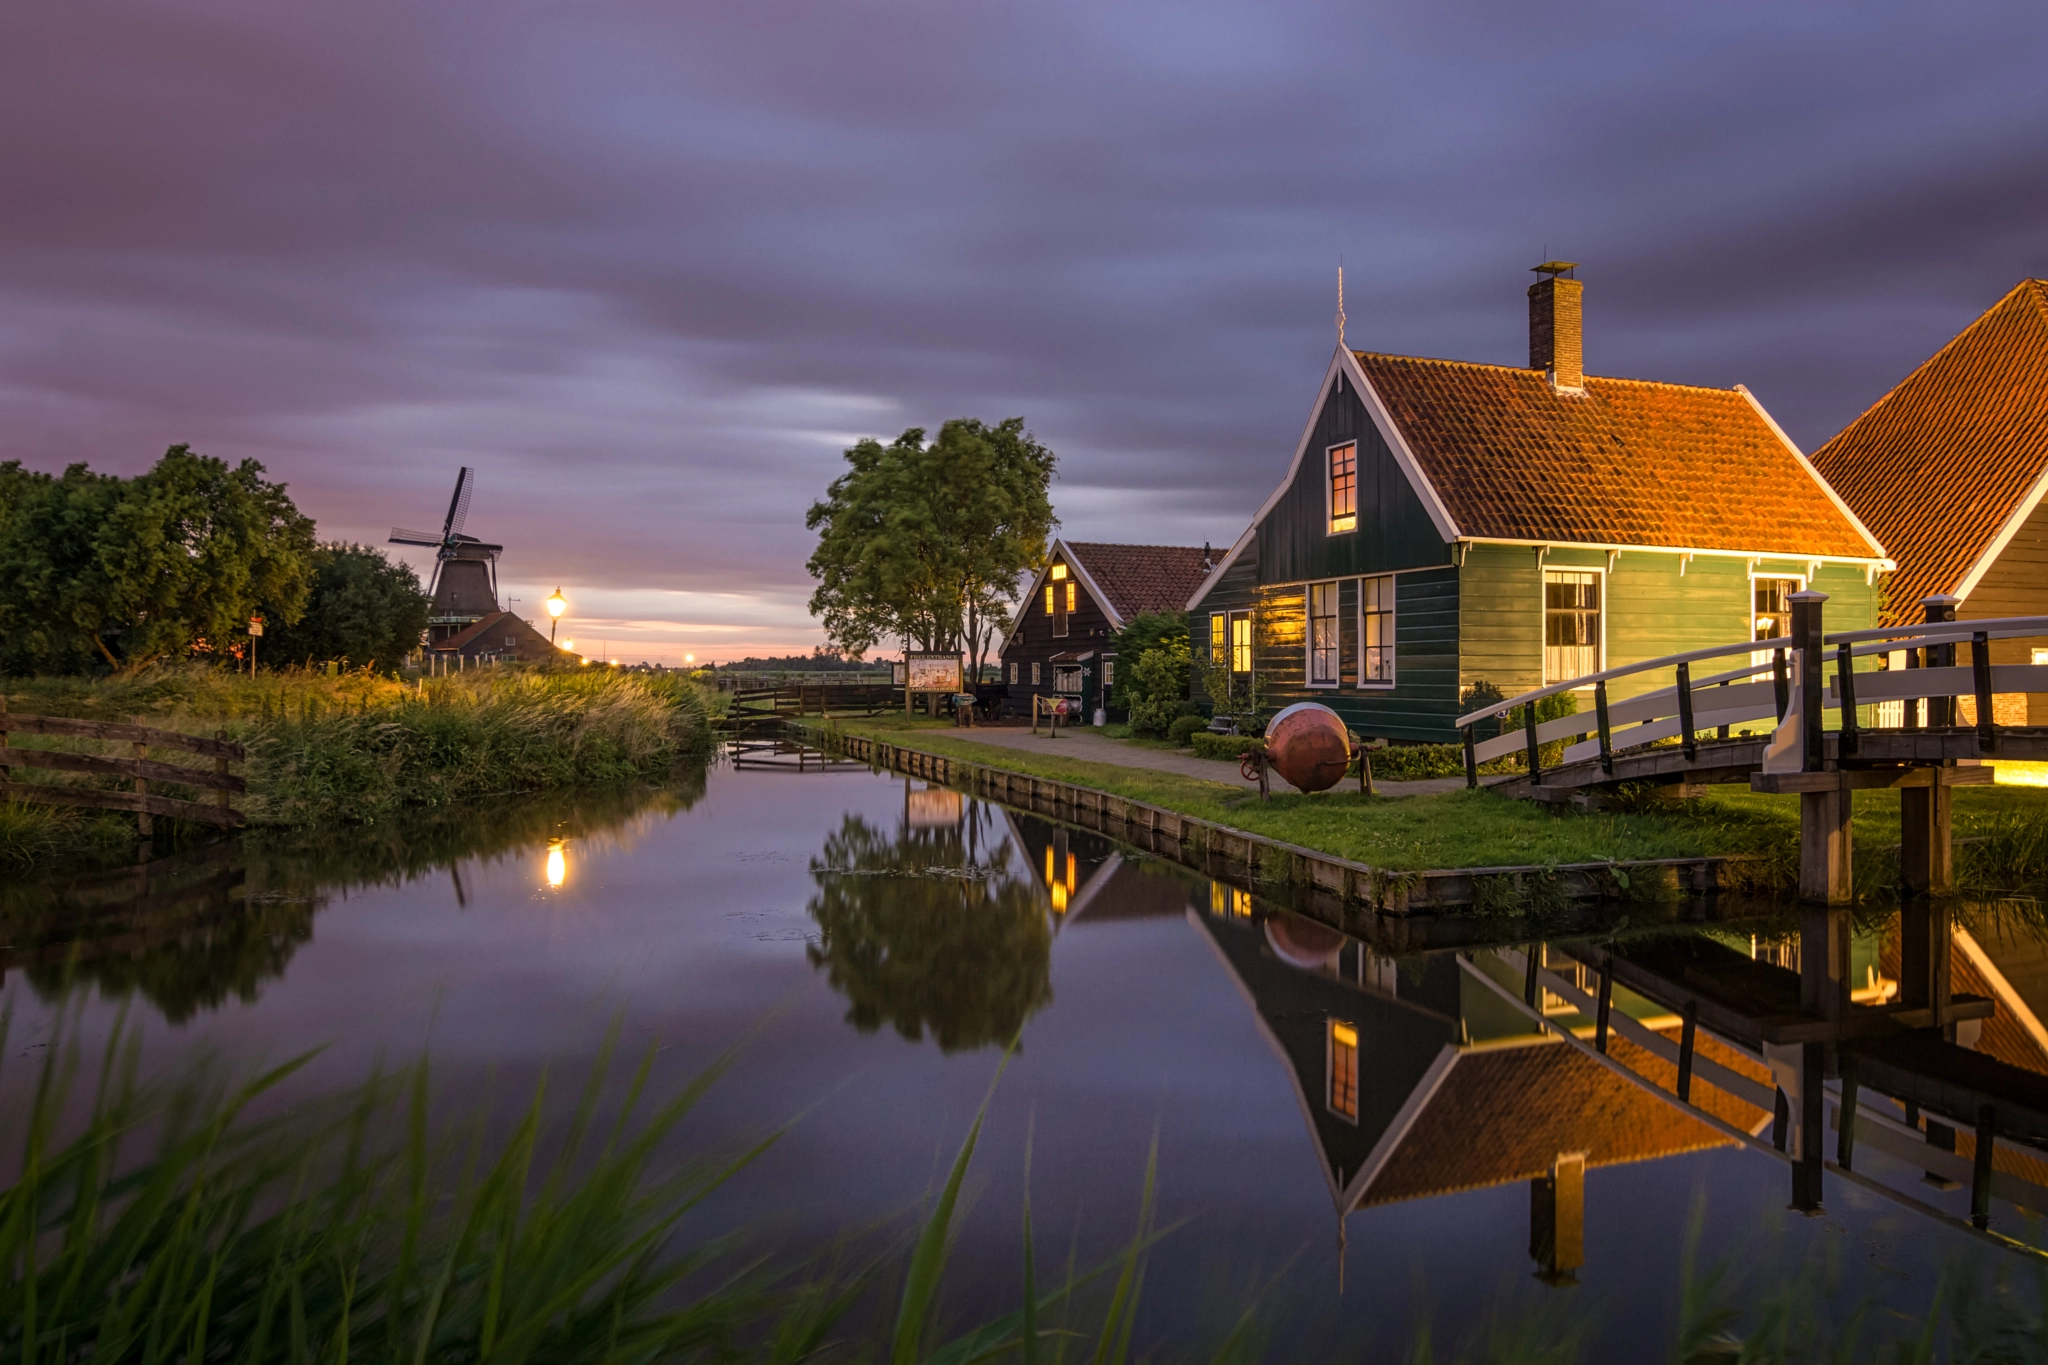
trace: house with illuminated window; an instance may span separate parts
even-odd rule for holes
[[[2027,278],[1815,453],[1814,464],[1894,555],[1899,565],[1890,582],[1883,624],[1924,620],[1923,597],[1953,596],[1961,620],[2048,615],[2048,280]],[[1998,724],[2048,725],[2048,694],[2012,693],[1995,697]],[[2048,664],[2048,638],[1998,640],[1990,643],[1993,664]],[[1965,723],[1974,723],[1974,698],[1962,698]]]
[[[1582,284],[1570,262],[1546,262],[1528,293],[1530,353],[1525,368],[1336,349],[1287,470],[1243,533],[1187,601],[1197,648],[1260,680],[1266,708],[1319,700],[1367,737],[1451,742],[1466,690],[1485,682],[1509,694],[1688,649],[1786,633],[1792,591],[1825,591],[1830,630],[1875,624],[1889,560],[1883,547],[1745,387],[1726,389],[1587,375],[1582,357]],[[1669,685],[1670,675],[1631,678],[1631,689]]]
[[[1211,548],[1075,542],[1054,538],[1045,562],[1026,592],[1000,652],[1003,682],[1008,686],[1007,709],[1011,715],[1030,715],[1033,695],[1068,699],[1082,723],[1089,723],[1115,681],[1117,635],[1136,617],[1146,612],[1178,612],[1215,566]]]

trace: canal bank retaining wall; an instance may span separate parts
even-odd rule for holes
[[[1447,913],[1516,915],[1575,901],[1666,900],[1723,891],[1749,892],[1763,889],[1764,860],[1747,854],[1636,861],[1392,871],[1240,830],[1104,791],[794,721],[785,723],[790,737],[874,767],[964,789],[990,799],[1082,826],[1198,870],[1300,888],[1343,905],[1394,915]]]

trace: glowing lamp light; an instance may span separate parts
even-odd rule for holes
[[[568,604],[559,587],[545,601],[546,608],[551,617],[559,619],[564,613]]]
[[[567,874],[564,840],[557,838],[550,840],[546,856],[545,873],[546,882],[550,889],[561,889],[565,883]]]

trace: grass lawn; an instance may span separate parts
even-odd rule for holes
[[[1309,795],[1278,795],[1263,804],[1240,785],[976,744],[949,723],[886,718],[838,721],[844,731],[1126,796],[1231,827],[1395,870],[1677,857],[1730,852],[1769,852],[1796,838],[1797,810],[1704,807],[1667,811],[1587,813],[1500,798],[1482,790],[1405,797],[1364,797],[1354,790]]]

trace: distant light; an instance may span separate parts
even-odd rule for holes
[[[685,659],[685,663],[695,663],[695,658],[694,654],[686,654]]]
[[[565,883],[567,874],[564,842],[560,839],[551,839],[547,850],[545,875],[548,886],[552,889],[560,889]]]
[[[561,643],[561,648],[565,651],[573,652],[574,642],[570,639],[564,639]]]

